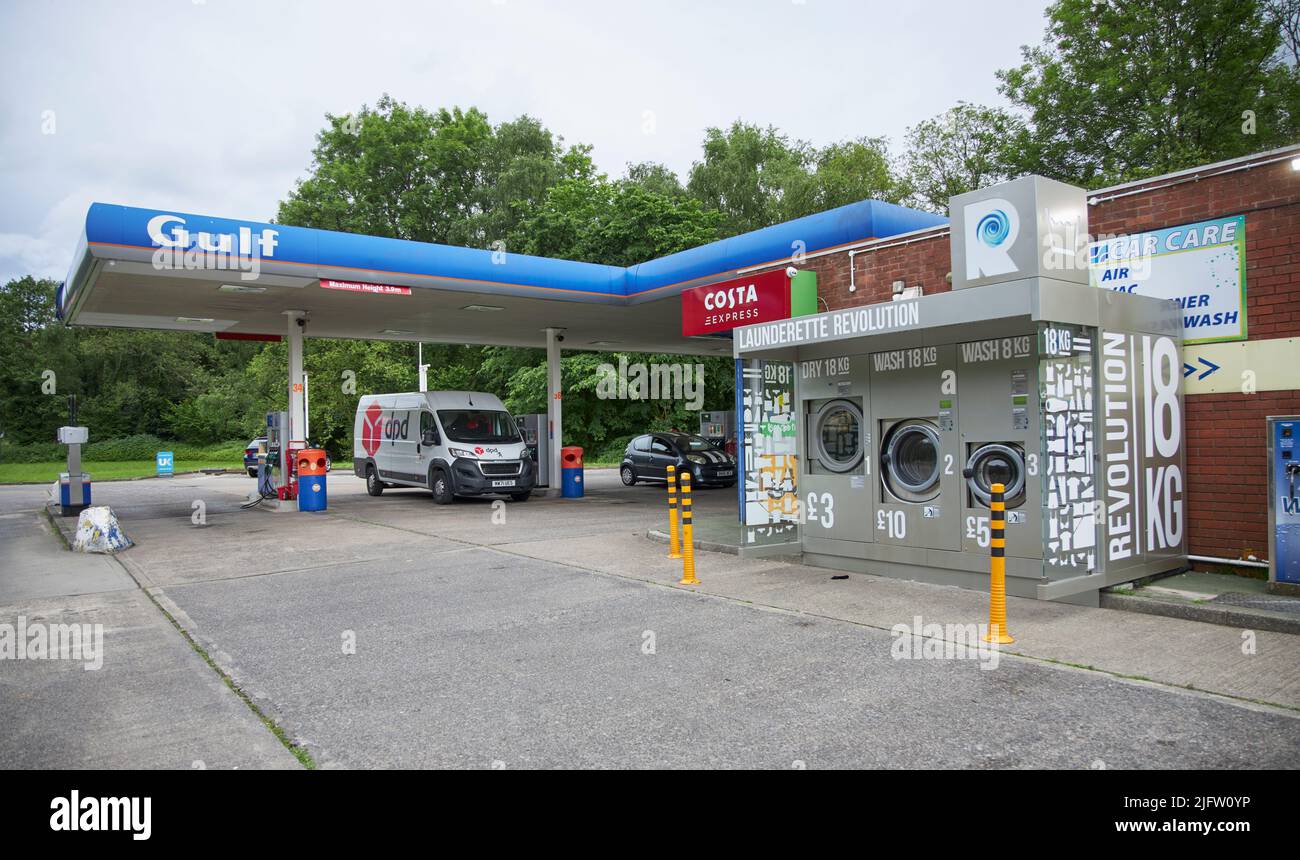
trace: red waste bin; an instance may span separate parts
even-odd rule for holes
[[[303,449],[295,452],[295,457],[298,486],[298,503],[299,511],[325,511],[327,506],[326,475],[327,454],[323,449]]]
[[[583,476],[583,448],[575,446],[566,446],[561,449],[562,497],[571,498],[584,497]]]

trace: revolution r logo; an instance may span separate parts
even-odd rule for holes
[[[964,208],[966,265],[966,277],[972,280],[988,276],[1015,273],[1018,268],[1011,258],[1009,251],[1018,238],[1020,226],[1017,210],[1009,201],[999,198],[992,198],[969,204]]]

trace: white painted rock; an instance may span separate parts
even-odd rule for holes
[[[113,553],[131,547],[133,543],[121,528],[115,515],[109,506],[93,506],[87,508],[80,513],[73,547],[75,551],[94,553]]]

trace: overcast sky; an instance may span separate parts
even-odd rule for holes
[[[685,178],[707,128],[743,118],[819,145],[862,135],[886,135],[897,145],[908,127],[961,101],[1001,104],[993,71],[1018,62],[1020,45],[1041,41],[1045,0],[838,2],[827,0],[752,0],[726,3],[517,0],[289,2],[285,0],[173,0],[101,2],[3,0],[0,9],[0,280],[26,274],[64,278],[90,202],[99,201],[266,221],[310,164],[310,150],[325,113],[346,114],[386,93],[415,106],[479,106],[495,123],[527,112],[570,142],[591,143],[599,167],[616,177],[628,162],[662,161]]]

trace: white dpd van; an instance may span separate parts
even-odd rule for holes
[[[456,496],[507,495],[515,501],[525,501],[535,485],[537,472],[513,419],[499,399],[491,394],[459,391],[368,395],[360,398],[354,421],[354,474],[365,479],[370,496],[379,496],[388,485],[430,488],[437,504],[451,503]]]

